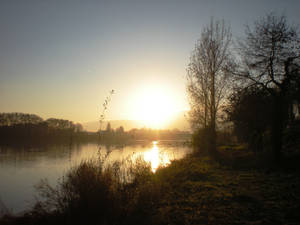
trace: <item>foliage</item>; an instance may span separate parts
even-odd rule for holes
[[[231,96],[229,100],[229,103],[225,110],[227,117],[228,121],[233,122],[234,128],[233,132],[238,138],[239,142],[245,142],[249,144],[251,150],[256,151],[261,151],[263,147],[266,147],[266,143],[267,135],[272,123],[270,115],[272,114],[272,107],[270,94],[265,90],[258,87],[254,86],[248,88],[236,90]]]

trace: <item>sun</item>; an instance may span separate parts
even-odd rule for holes
[[[157,129],[161,129],[165,127],[172,119],[175,115],[177,110],[176,111],[176,106],[174,98],[169,90],[165,88],[158,86],[153,86],[149,87],[145,87],[137,92],[135,95],[131,108],[133,111],[135,121],[136,119],[144,123],[146,127]]]

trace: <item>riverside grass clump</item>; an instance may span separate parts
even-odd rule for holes
[[[150,165],[139,158],[134,162],[127,160],[121,162],[109,163],[99,160],[82,161],[78,166],[74,167],[64,176],[59,180],[57,185],[53,187],[45,180],[43,180],[35,187],[40,196],[38,201],[33,208],[23,216],[14,220],[14,224],[154,224],[155,215],[158,214],[158,207],[154,207],[159,203],[162,194],[159,183],[155,181]]]

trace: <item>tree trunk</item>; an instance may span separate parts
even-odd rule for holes
[[[216,115],[215,98],[215,74],[213,73],[211,73],[211,107],[210,112],[211,116],[210,131],[210,152],[213,154],[215,154],[216,150]]]
[[[207,103],[207,96],[205,96],[205,104],[204,105],[205,109],[204,107],[205,112],[204,113],[204,127],[206,130],[207,126],[207,113],[208,109],[207,106],[208,108]]]

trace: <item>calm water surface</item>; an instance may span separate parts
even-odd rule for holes
[[[154,172],[160,166],[166,166],[171,160],[181,158],[192,151],[190,148],[179,143],[164,141],[147,143],[143,142],[138,142],[133,145],[116,147],[102,146],[99,151],[99,146],[95,144],[91,144],[67,146],[55,146],[38,148],[22,149],[16,149],[0,146],[0,214],[4,207],[11,211],[9,212],[17,213],[21,212],[32,206],[35,201],[35,191],[34,186],[42,179],[46,178],[50,184],[55,185],[58,179],[68,171],[72,167],[84,160],[100,157],[98,152],[102,155],[109,153],[108,160],[111,161],[126,159],[130,158],[134,160],[139,157],[150,163]]]

